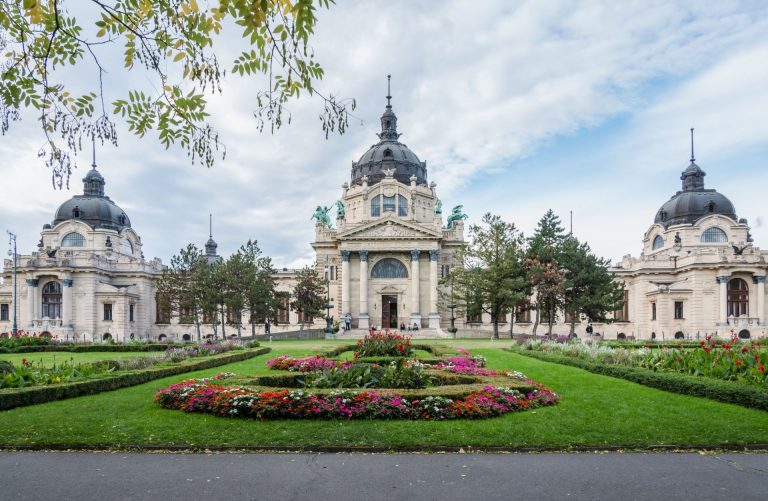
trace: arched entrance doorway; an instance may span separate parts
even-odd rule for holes
[[[675,333],[674,338],[678,340],[681,340],[685,338],[685,334],[681,331],[679,331]]]
[[[734,317],[749,316],[749,290],[747,282],[740,278],[733,278],[728,282],[727,291],[727,307],[728,317]]]
[[[739,331],[738,336],[740,339],[750,339],[751,335],[750,331],[746,329],[741,329],[743,330]]]

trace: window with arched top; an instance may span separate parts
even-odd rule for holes
[[[381,215],[381,198],[379,195],[375,196],[371,199],[371,216],[373,217],[377,217]]]
[[[385,158],[386,157],[392,157],[393,155],[392,151],[390,149],[386,149],[383,154]]]
[[[62,290],[61,283],[54,281],[47,283],[42,290],[42,317],[46,318],[55,319],[61,318]]]
[[[727,289],[727,306],[728,316],[740,317],[741,316],[749,316],[749,288],[747,282],[740,278],[733,278],[728,282]]]
[[[133,243],[127,238],[122,241],[121,247],[122,253],[132,255],[134,252]]]
[[[380,278],[384,279],[401,278],[407,278],[408,274],[406,266],[399,260],[392,258],[384,258],[376,263],[373,267],[371,273],[371,278]]]
[[[722,229],[715,227],[710,227],[704,231],[701,237],[700,241],[706,243],[726,243],[728,240],[726,233]]]
[[[715,211],[716,205],[713,201],[711,201],[707,204],[707,208],[708,212],[712,213]]]
[[[72,211],[73,217],[76,218],[80,218],[81,216],[81,211],[79,207],[80,206],[75,206]]]
[[[398,215],[401,216],[407,216],[408,214],[408,203],[406,197],[402,195],[398,195]]]
[[[663,248],[664,244],[664,240],[662,236],[658,235],[654,238],[652,246],[652,250],[657,250]]]
[[[76,232],[71,232],[64,236],[62,240],[61,247],[85,247],[85,237],[80,234]]]

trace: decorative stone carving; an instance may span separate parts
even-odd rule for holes
[[[439,256],[439,250],[435,249],[433,250],[429,250],[430,260],[431,261],[437,261]]]
[[[367,262],[369,253],[367,250],[361,250],[359,251],[360,259],[363,262]]]
[[[349,262],[350,257],[351,253],[350,251],[343,250],[341,251],[342,261],[345,262]]]
[[[39,279],[26,279],[26,282],[28,286],[33,287],[38,287],[39,281]]]
[[[413,249],[415,250],[411,250],[411,260],[414,261],[418,261],[421,251],[417,249]]]

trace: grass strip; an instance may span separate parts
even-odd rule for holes
[[[727,403],[731,403],[747,407],[768,411],[768,390],[759,387],[746,385],[732,381],[725,381],[676,373],[656,372],[644,368],[596,363],[577,358],[529,350],[507,349],[514,353],[544,361],[580,368],[597,374],[624,379],[642,385],[675,393],[700,397]]]
[[[51,385],[9,389],[0,390],[0,410],[6,410],[27,405],[31,405],[98,393],[142,384],[153,380],[194,371],[212,368],[241,361],[270,352],[271,348],[259,348],[254,350],[217,355],[201,360],[186,360],[176,365],[161,367],[154,367],[122,373],[113,374],[106,377]]]

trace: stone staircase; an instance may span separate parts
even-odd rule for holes
[[[426,328],[415,331],[391,331],[391,332],[409,336],[413,339],[420,339],[451,338],[451,334],[440,329],[430,329]],[[361,339],[370,332],[364,329],[352,329],[349,331],[340,331],[335,335],[336,339]]]

